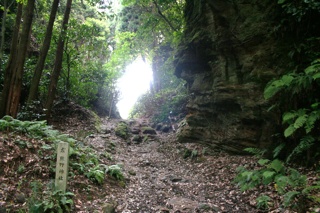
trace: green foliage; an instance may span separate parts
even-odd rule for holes
[[[80,146],[78,142],[67,134],[62,134],[57,131],[52,129],[52,127],[47,125],[45,121],[21,121],[13,118],[9,116],[6,116],[2,119],[0,119],[0,130],[8,133],[12,132],[18,134],[25,134],[29,137],[36,138],[41,140],[53,142],[51,143],[46,143],[42,145],[41,150],[38,150],[39,156],[42,152],[42,150],[55,150],[58,143],[62,141],[69,143],[70,168],[74,171],[78,171],[79,174],[83,174],[91,180],[98,183],[98,184],[102,184],[108,169],[106,165],[102,164],[99,164],[99,158],[93,149],[86,146]],[[29,147],[28,141],[17,140],[16,143],[23,147]],[[121,174],[117,171],[111,172],[116,178],[121,180]],[[54,160],[56,156],[56,152],[49,156],[44,156],[48,159]],[[24,172],[24,166],[20,165],[17,171],[19,173]]]
[[[124,179],[124,175],[123,175],[121,167],[118,165],[112,165],[108,167],[107,172],[110,176],[114,177],[116,180],[123,181]]]
[[[286,12],[296,19],[296,20],[300,22],[304,17],[313,12],[318,11],[320,10],[320,5],[319,1],[315,0],[300,0],[296,1],[292,0],[278,0],[278,4],[279,4],[284,8]]]
[[[320,60],[316,59],[303,72],[299,74],[294,73],[290,73],[282,76],[280,79],[271,81],[269,82],[264,91],[264,96],[267,100],[274,96],[279,92],[284,92],[288,94],[292,94],[290,96],[294,95],[299,94],[312,89],[314,85],[319,83],[317,80],[320,76]]]
[[[17,173],[20,174],[24,172],[25,170],[25,166],[22,164],[20,164],[17,170]]]
[[[285,147],[286,144],[284,143],[280,143],[275,149],[274,147],[273,154],[273,158],[275,158],[279,157],[280,153]]]
[[[152,62],[154,67],[155,77],[154,81],[156,86],[153,85],[156,92],[169,86],[176,88],[177,84],[173,85],[178,80],[173,80],[173,51],[181,39],[184,26],[183,13],[184,1],[179,2],[173,1],[153,1],[149,0],[143,1],[137,1],[127,0],[122,2],[123,7],[118,15],[119,19],[119,22],[115,23],[115,29],[114,33],[115,41],[112,46],[111,58],[106,65],[106,69],[118,74],[124,71],[126,66],[132,62],[138,57],[142,57],[142,58]],[[138,114],[140,110],[136,110],[132,114]],[[144,98],[147,98],[147,94]]]
[[[29,208],[29,212],[32,213],[44,213],[59,212],[57,213],[71,212],[73,203],[72,197],[75,195],[73,193],[69,192],[64,193],[61,191],[54,190],[54,188],[52,185],[50,190],[45,190],[43,196],[40,195],[39,192],[43,187],[42,186],[39,182],[31,182],[32,192],[32,194],[28,201]]]
[[[262,195],[260,196],[256,199],[257,203],[257,208],[263,210],[268,210],[271,202],[272,202],[272,199],[268,196],[266,195]]]
[[[314,153],[315,158],[307,158],[308,163],[316,160],[318,149],[313,149],[319,141],[319,137],[316,130],[319,123],[320,115],[320,111],[318,99],[313,95],[315,90],[320,87],[320,59],[312,61],[311,65],[304,69],[304,72],[299,74],[291,73],[284,75],[278,80],[274,80],[269,83],[265,89],[264,94],[266,99],[269,99],[277,95],[288,94],[291,99],[297,99],[297,101],[303,103],[307,101],[306,105],[297,109],[293,109],[282,114],[282,123],[285,127],[284,134],[285,138],[293,138],[300,141],[293,146],[293,148],[287,157],[287,162],[312,150]],[[277,154],[284,147],[279,147],[279,150],[275,150]],[[308,98],[303,97],[305,94],[309,94]]]
[[[67,212],[71,212],[71,206],[73,205],[73,201],[71,197],[75,196],[74,195],[73,193],[69,192],[64,193],[61,191],[55,191],[51,192],[48,192],[45,198],[41,203],[39,207],[41,209],[43,209],[43,212]]]
[[[93,5],[87,1],[81,2],[73,2],[67,34],[65,41],[65,45],[63,61],[63,67],[57,87],[57,95],[60,100],[71,100],[85,107],[93,107],[94,103],[103,99],[103,104],[112,99],[115,92],[110,89],[111,85],[109,82],[115,82],[117,77],[113,74],[111,70],[107,70],[105,64],[109,60],[110,52],[110,43],[112,43],[113,36],[110,32],[109,22],[106,14],[101,10],[110,7],[107,3],[102,5],[101,2]],[[51,45],[48,54],[38,90],[39,93],[38,100],[43,105],[47,97],[47,89],[49,84],[51,72],[54,66],[56,45],[60,32],[60,24],[63,17],[64,3],[59,8],[53,30]],[[48,20],[50,15],[51,7],[51,2],[47,1],[37,2],[37,16],[34,20],[32,28],[32,36],[30,48],[30,54],[39,56],[41,43],[44,39]],[[31,57],[26,60],[23,79],[23,91],[28,91],[34,71],[37,57]],[[41,117],[43,113],[37,109],[37,113],[33,114],[34,110],[27,107],[22,102],[22,110],[19,119],[32,119]],[[22,95],[26,97],[27,93]]]
[[[118,124],[115,130],[115,134],[120,137],[124,139],[127,139],[129,135],[129,130],[128,126],[125,122],[122,122],[118,123]]]
[[[312,136],[308,135],[310,136],[306,136],[302,138],[301,138],[300,142],[293,150],[287,158],[287,162],[291,161],[293,157],[299,156],[301,154],[306,152],[311,149],[314,145],[315,144],[315,140]]]
[[[199,154],[198,150],[195,149],[191,150],[187,148],[183,150],[183,157],[184,159],[191,158],[193,160],[198,159],[196,158],[200,157],[200,152]]]
[[[93,168],[92,168],[86,173],[85,174],[88,178],[98,183],[98,184],[102,184],[105,178],[105,175],[107,170],[107,166],[103,164],[100,164],[98,165]]]
[[[262,157],[265,153],[267,150],[263,149],[264,150],[257,148],[247,147],[249,148],[246,148],[243,150],[251,154],[252,154],[257,157]]]
[[[307,178],[305,175],[302,175],[295,169],[285,166],[284,163],[277,159],[271,161],[267,159],[259,159],[258,163],[260,166],[260,168],[253,170],[248,170],[244,167],[237,167],[237,175],[233,181],[239,186],[242,191],[246,191],[263,186],[271,185],[273,184],[274,188],[280,196],[284,196],[282,202],[284,207],[294,210],[296,210],[304,206],[304,202],[307,198],[312,200],[314,202],[320,204],[318,199],[315,198],[313,191],[320,188],[319,183],[315,186],[316,185],[308,185]],[[261,209],[265,210],[269,209],[270,205],[270,197],[263,195],[257,198],[257,207]]]
[[[306,134],[310,133],[314,127],[315,123],[319,120],[320,116],[320,110],[318,109],[313,110],[309,112],[309,110],[305,109],[300,109],[296,111],[287,112],[283,114],[283,124],[287,124],[290,126],[285,130],[284,134],[285,138],[290,136],[300,128],[302,128],[305,130]]]
[[[10,116],[4,116],[0,121],[0,131],[11,131],[26,134],[31,137],[37,137],[35,138],[42,137],[46,137],[48,133],[49,134],[53,132],[50,131],[52,127],[47,126],[46,121],[23,121],[16,119],[15,119]]]
[[[166,89],[162,90],[155,94],[151,93],[147,93],[140,97],[137,103],[134,108],[130,114],[130,117],[138,117],[141,115],[147,115],[151,116],[152,120],[157,123],[160,122],[169,122],[168,117],[171,111],[174,117],[180,114],[184,114],[186,110],[185,108],[187,101],[188,97],[186,91],[183,89],[180,90],[178,89],[175,91],[169,88]]]
[[[17,116],[17,119],[22,120],[44,120],[45,116],[45,112],[42,108],[40,101],[33,101],[33,102],[27,105],[23,105]]]

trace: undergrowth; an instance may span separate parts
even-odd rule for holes
[[[296,169],[302,166],[312,168],[316,174],[319,170],[320,155],[319,136],[320,114],[320,101],[319,97],[320,81],[320,68],[319,27],[316,21],[320,16],[320,5],[319,1],[289,0],[279,0],[278,5],[282,8],[282,12],[279,22],[278,31],[285,35],[287,39],[284,43],[288,42],[288,57],[287,70],[283,72],[279,78],[271,80],[266,86],[264,93],[264,98],[273,104],[269,109],[277,114],[281,112],[281,117],[279,125],[279,132],[274,135],[278,138],[276,146],[270,150],[260,150],[256,148],[248,148],[245,150],[257,157],[257,166],[253,169],[249,169],[245,167],[239,167],[234,181],[240,188],[243,191],[264,189],[266,193],[259,196],[256,201],[256,207],[265,212],[272,210],[276,205],[282,212],[287,210],[294,212],[318,212],[320,205],[319,190],[320,192],[320,182],[318,177],[312,179],[306,175],[301,174],[301,171],[306,171],[306,168],[300,169]],[[266,152],[274,154],[267,159]],[[274,194],[275,190],[277,198],[269,196]],[[280,205],[276,204],[280,199]]]
[[[47,125],[45,121],[21,121],[5,115],[0,121],[0,131],[2,133],[1,137],[10,138],[16,135],[23,135],[29,138],[33,141],[39,141],[40,146],[31,146],[27,140],[15,140],[14,143],[22,148],[28,149],[37,147],[37,150],[35,150],[40,158],[49,161],[49,165],[51,173],[55,173],[56,154],[57,146],[59,142],[65,142],[69,143],[69,170],[68,175],[71,180],[74,175],[82,175],[92,181],[92,182],[100,185],[103,184],[105,179],[108,174],[117,180],[122,181],[124,180],[124,176],[120,167],[116,165],[108,166],[102,163],[96,151],[71,137],[69,134],[62,134],[58,131]],[[32,182],[30,185],[32,189],[32,194],[28,200],[29,206],[29,212],[70,212],[73,204],[72,198],[73,194],[69,192],[65,192],[57,191],[54,186],[45,188],[40,184],[36,182]],[[26,168],[21,163],[17,168],[17,173],[24,173]]]
[[[261,158],[258,161],[258,169],[250,170],[242,166],[237,168],[237,175],[233,181],[240,187],[241,191],[246,191],[254,189],[256,190],[264,188],[268,190],[274,189],[278,195],[281,202],[281,207],[289,210],[300,212],[307,212],[310,206],[314,206],[313,210],[320,205],[320,199],[317,193],[320,191],[320,181],[309,183],[306,175],[302,175],[299,171],[289,166],[277,159],[272,160]],[[268,210],[272,209],[274,205],[273,201],[274,197],[271,197],[267,194],[262,194],[256,199],[257,207],[262,210]]]
[[[186,89],[178,88],[176,90],[170,89],[163,89],[157,93],[153,93],[149,92],[140,97],[130,114],[131,118],[138,117],[144,115],[151,117],[152,121],[156,123],[165,122],[169,122],[168,117],[171,113],[173,116],[177,116],[180,114],[186,114],[186,105],[188,98]]]

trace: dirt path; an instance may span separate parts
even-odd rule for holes
[[[205,149],[199,145],[189,144],[180,144],[175,141],[175,135],[173,132],[165,134],[158,132],[155,137],[150,137],[147,141],[139,143],[131,143],[118,137],[113,134],[116,123],[105,121],[103,126],[107,133],[103,133],[96,135],[87,142],[101,152],[105,150],[101,147],[108,147],[108,143],[111,141],[117,145],[113,154],[114,162],[122,166],[126,179],[126,185],[124,190],[119,191],[115,194],[106,196],[105,200],[115,203],[115,211],[124,213],[135,212],[144,212],[148,213],[159,212],[181,213],[196,212],[253,212],[257,211],[250,205],[250,198],[239,191],[232,182],[236,169],[239,165],[247,163],[253,159],[236,156],[231,156],[224,154],[218,154],[211,156],[204,154]],[[191,151],[191,154],[187,159],[185,154],[186,150]],[[138,121],[134,126],[141,126]]]

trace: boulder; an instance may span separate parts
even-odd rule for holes
[[[148,134],[153,135],[157,134],[155,130],[151,127],[147,126],[141,128],[141,132],[144,134]]]
[[[119,122],[115,130],[115,134],[119,137],[124,138],[122,139],[127,139],[129,135],[129,128],[127,123],[123,122]]]

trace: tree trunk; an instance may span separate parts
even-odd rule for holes
[[[6,23],[7,9],[8,11],[7,4],[7,0],[4,0],[3,11],[2,22],[1,31],[1,35],[0,52],[0,63],[2,64],[3,53],[5,37],[6,25],[5,21]],[[2,70],[1,71],[2,73]]]
[[[23,17],[23,21],[22,30],[19,37],[19,43],[18,52],[15,63],[16,64],[15,69],[12,70],[11,83],[9,92],[7,100],[6,110],[6,114],[10,115],[13,117],[17,116],[20,99],[21,93],[24,65],[27,53],[27,49],[29,44],[30,39],[31,29],[33,18],[35,4],[35,0],[28,0],[27,4],[24,11]]]
[[[1,34],[0,51],[0,64],[2,64],[3,55],[5,39],[6,27],[6,19],[9,9],[13,4],[16,1],[12,0],[10,4],[8,6],[8,1],[6,0],[4,0],[3,7],[2,25],[1,28]],[[1,68],[0,67],[0,72],[2,72]]]
[[[66,9],[64,15],[61,31],[61,32],[58,43],[56,53],[55,64],[50,80],[50,84],[49,86],[47,100],[45,105],[46,111],[47,109],[46,114],[47,120],[49,120],[52,108],[57,86],[58,80],[61,72],[63,56],[64,42],[66,35],[69,19],[71,9],[72,1],[73,0],[67,0]]]
[[[18,49],[18,41],[20,28],[22,15],[22,4],[18,4],[18,6],[16,16],[15,25],[12,38],[10,52],[9,60],[8,60],[4,75],[4,85],[3,90],[1,95],[0,110],[0,115],[1,119],[5,114],[6,116],[6,108],[11,82],[12,72],[15,68],[16,64],[16,60]]]
[[[44,40],[40,51],[40,55],[37,62],[35,69],[35,70],[31,83],[28,99],[28,104],[31,104],[36,98],[39,84],[42,74],[44,66],[48,51],[49,50],[51,41],[54,23],[59,4],[59,0],[54,0],[52,4],[52,6],[49,20]]]
[[[71,86],[70,78],[71,68],[71,56],[69,52],[68,51],[68,42],[69,38],[66,42],[66,46],[65,50],[66,48],[65,54],[66,54],[67,70],[67,74],[65,86],[66,91],[65,94],[65,98],[68,99],[69,99],[70,90]]]

